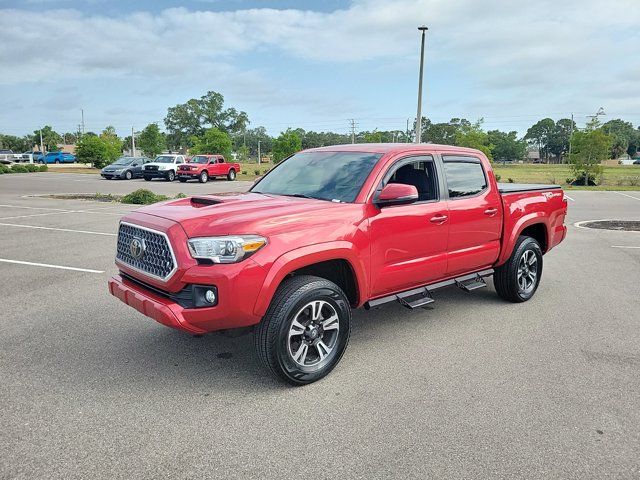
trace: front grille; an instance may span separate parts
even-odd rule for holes
[[[121,223],[119,228],[116,258],[125,264],[141,272],[161,280],[166,280],[172,275],[176,268],[176,264],[172,250],[168,240],[164,234],[125,223]],[[136,238],[142,246],[142,254],[135,256],[133,251],[132,244]]]
[[[145,170],[148,171],[158,171],[159,167],[156,165],[152,165],[150,166],[145,166]]]

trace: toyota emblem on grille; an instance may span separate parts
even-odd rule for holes
[[[131,255],[134,259],[139,260],[143,257],[146,249],[146,245],[143,239],[136,237],[134,237],[131,241],[129,246]]]

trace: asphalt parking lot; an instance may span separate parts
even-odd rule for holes
[[[261,370],[254,360],[251,337],[213,334],[198,338],[163,327],[109,296],[106,281],[116,271],[113,261],[118,220],[131,207],[117,204],[24,196],[52,193],[127,193],[142,186],[164,194],[216,192],[247,189],[249,182],[180,183],[107,181],[89,175],[41,173],[0,176],[0,268],[3,300],[0,328],[0,478],[317,478],[639,478],[640,466],[640,233],[579,229],[572,223],[592,219],[640,219],[640,192],[570,192],[568,239],[545,257],[543,283],[532,301],[517,305],[501,302],[492,286],[469,294],[453,289],[438,292],[433,310],[408,311],[395,304],[372,311],[355,311],[351,342],[341,363],[325,380],[302,388],[286,387]]]

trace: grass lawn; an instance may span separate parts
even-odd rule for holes
[[[500,175],[500,182],[508,182],[510,177],[516,183],[548,183],[559,184],[568,189],[609,190],[640,190],[640,166],[636,165],[620,166],[603,166],[603,174],[597,187],[575,187],[566,184],[566,180],[573,177],[570,166],[566,165],[526,164],[516,164],[508,165],[494,164],[495,174]]]

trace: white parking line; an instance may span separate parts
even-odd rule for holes
[[[77,212],[69,211],[63,211],[59,212],[52,212],[36,214],[24,215],[5,217],[0,217],[0,220],[23,218],[37,217],[55,215],[72,213],[76,213]]]
[[[611,248],[631,249],[640,249],[640,246],[626,246],[612,245]]]
[[[566,192],[564,196],[564,197],[571,201],[575,201],[573,198],[567,195],[566,196]]]
[[[127,213],[109,212],[105,212],[101,211],[102,209],[115,208],[119,206],[114,206],[92,209],[74,210],[53,208],[35,207],[14,205],[0,204],[0,207],[15,208],[31,209],[40,210],[47,210],[52,212],[69,213],[93,213],[103,215],[117,215],[121,216]],[[11,217],[0,217],[2,219],[22,218],[22,216],[13,216]],[[40,214],[43,215],[48,215],[46,214]]]
[[[65,232],[89,234],[107,236],[115,236],[117,235],[114,233],[100,232],[80,230],[60,228],[46,227],[40,226],[26,225],[6,223],[0,223],[0,226],[6,226],[36,229],[48,230]]]
[[[41,210],[60,211],[69,211],[66,209],[52,208],[38,207],[26,206],[18,205],[0,204],[0,207],[16,208],[29,209]]]
[[[640,201],[640,198],[627,194],[619,192],[613,192],[613,193],[633,199]]]
[[[104,271],[89,269],[57,265],[47,264],[32,262],[13,260],[0,258],[0,262],[23,265],[43,267],[48,268],[59,269],[91,273],[96,273],[98,274],[105,273]]]

